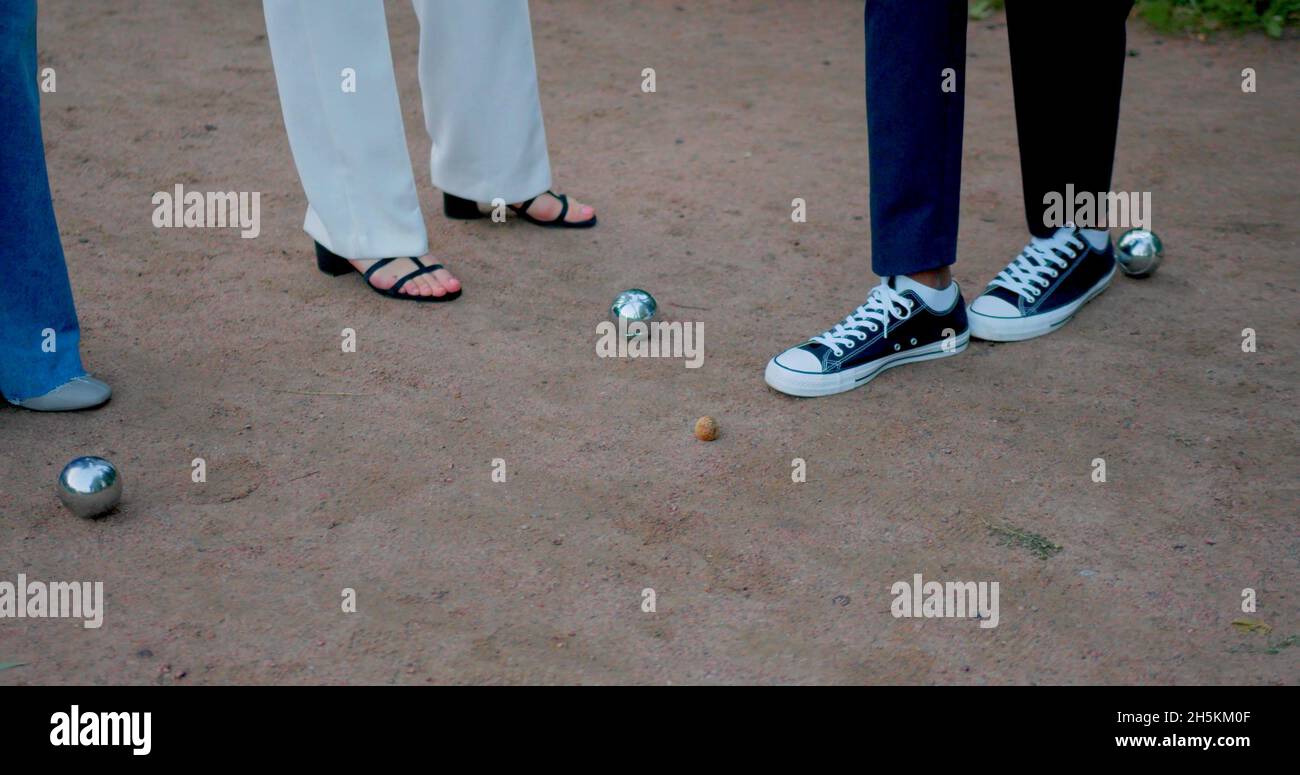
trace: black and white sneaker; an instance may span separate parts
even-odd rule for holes
[[[968,344],[969,335],[965,305],[956,283],[945,293],[953,299],[946,309],[934,309],[927,305],[916,291],[905,286],[915,284],[905,278],[886,278],[869,293],[866,301],[832,329],[778,355],[767,363],[765,379],[768,385],[786,394],[807,397],[830,395],[859,387],[887,369],[902,364],[946,357],[962,352]]]
[[[1023,252],[993,279],[983,293],[971,304],[969,312],[970,333],[977,338],[994,341],[1014,341],[1034,338],[1051,332],[1068,322],[1083,305],[1106,289],[1115,275],[1117,266],[1113,247],[1108,239],[1104,250],[1095,249],[1077,229],[1063,226],[1049,239],[1033,239]]]

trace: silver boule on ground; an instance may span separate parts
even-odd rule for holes
[[[657,302],[649,292],[638,288],[632,288],[619,293],[610,306],[610,318],[624,330],[632,323],[637,322],[648,323],[657,311]],[[629,333],[627,338],[634,338],[634,334]]]
[[[109,460],[94,456],[82,456],[71,461],[62,469],[57,482],[57,491],[59,499],[67,509],[77,516],[84,518],[94,518],[107,513],[116,507],[120,501],[122,492],[122,479],[116,467]]]
[[[1150,230],[1134,228],[1127,231],[1122,235],[1116,245],[1116,257],[1122,271],[1129,276],[1137,278],[1144,278],[1154,274],[1163,256],[1163,244],[1159,237]]]

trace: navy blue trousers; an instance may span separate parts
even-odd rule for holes
[[[964,112],[967,0],[866,0],[865,16],[867,121],[868,126],[873,271],[882,276],[914,273],[950,265],[956,260]],[[1006,10],[1026,218],[1031,234],[1048,237],[1053,231],[1044,224],[1044,196],[1073,184],[1076,191],[1108,192],[1114,158],[1126,46],[1125,24],[1134,0],[1006,0]]]

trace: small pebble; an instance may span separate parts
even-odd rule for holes
[[[716,420],[708,415],[700,418],[696,421],[694,428],[694,433],[697,439],[704,441],[714,441],[718,436],[719,430],[719,426]]]

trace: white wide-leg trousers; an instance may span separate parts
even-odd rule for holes
[[[427,254],[428,240],[409,160],[382,0],[264,0],[266,23],[284,119],[294,160],[309,203],[304,228],[312,237],[334,253],[354,260]],[[419,74],[426,128],[432,140],[431,175],[433,184],[443,191],[479,202],[520,202],[550,188],[550,167],[540,105],[527,0],[413,0],[420,27]],[[355,89],[349,89],[348,75],[354,73]]]

